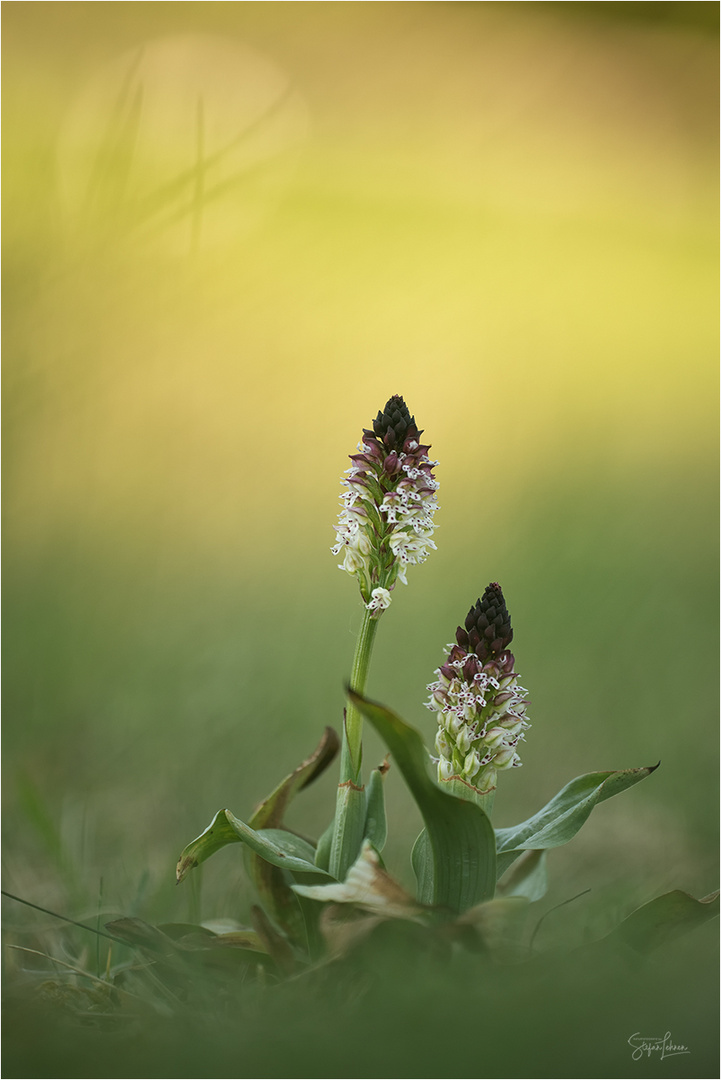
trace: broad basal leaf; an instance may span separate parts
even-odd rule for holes
[[[634,911],[609,935],[610,939],[621,940],[639,952],[650,951],[718,916],[719,912],[719,893],[715,892],[699,900],[680,890],[675,890],[656,898]]]
[[[324,872],[315,868],[315,851],[311,845],[281,828],[287,807],[295,795],[319,776],[333,760],[339,748],[339,738],[332,728],[327,727],[320,742],[312,754],[281,782],[253,813],[247,825],[239,821],[228,810],[220,810],[206,831],[183,850],[176,871],[178,882],[182,881],[192,867],[198,865],[222,847],[230,843],[243,842],[246,848],[246,866],[260,898],[270,913],[295,941],[307,936],[307,926],[296,898],[289,889],[283,870],[309,873],[308,864],[322,877]],[[292,863],[291,859],[300,859],[301,863]]]
[[[423,816],[428,839],[428,902],[459,912],[493,896],[495,885],[495,839],[493,829],[485,812],[478,806],[444,791],[430,778],[427,771],[428,755],[420,735],[391,711],[376,703],[371,702],[350,691],[349,696],[382,737],[392,754]],[[427,902],[424,894],[420,899]]]
[[[266,830],[279,829],[283,826],[285,812],[296,794],[315,780],[326,769],[336,756],[341,742],[333,728],[326,727],[323,737],[313,753],[279,784],[269,797],[258,806],[249,820],[248,825],[255,830]],[[247,846],[245,856],[246,867],[262,904],[270,915],[293,940],[307,944],[309,928],[296,898],[291,891],[282,869],[267,860],[260,854]],[[301,857],[312,863],[316,863],[315,851],[307,843]],[[302,854],[298,848],[295,854]]]
[[[566,843],[577,833],[597,804],[631,787],[652,773],[658,766],[627,770],[591,773],[576,778],[567,785],[540,811],[526,821],[516,826],[496,831],[498,858],[497,868],[499,877],[524,850],[536,850],[553,848]]]
[[[313,854],[313,848],[298,837],[283,830],[255,830],[237,818],[229,810],[225,809],[218,812],[208,829],[185,849],[181,855],[176,870],[178,882],[182,881],[191,868],[198,865],[224,845],[234,842],[242,842],[264,860],[272,865],[291,872],[310,874],[328,877],[327,873],[315,865],[312,859],[304,856]],[[303,855],[298,855],[299,844],[303,845]]]

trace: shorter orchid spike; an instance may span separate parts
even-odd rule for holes
[[[431,696],[426,706],[436,713],[438,724],[435,745],[439,756],[436,760],[439,781],[461,778],[485,794],[495,789],[498,773],[521,764],[517,748],[530,725],[526,719],[526,690],[519,685],[513,654],[507,649],[514,635],[500,584],[490,583],[456,631],[456,642],[448,646],[449,652],[445,663],[436,671],[437,681],[428,685]]]

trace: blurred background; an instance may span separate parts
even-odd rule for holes
[[[501,581],[514,624],[517,665],[532,702],[523,768],[501,778],[496,818],[504,826],[528,816],[578,773],[661,763],[651,780],[598,809],[580,837],[550,859],[553,903],[591,887],[618,916],[666,888],[704,895],[714,887],[717,817],[717,4],[711,3],[35,3],[4,6],[5,889],[78,918],[97,911],[185,919],[189,894],[173,886],[176,855],[226,805],[241,818],[312,749],[326,723],[338,727],[361,609],[356,587],[331,554],[342,474],[363,430],[392,393],[403,394],[439,461],[438,551],[400,587],[381,625],[368,690],[433,738],[425,688],[463,616],[489,581]],[[229,848],[204,867],[201,909],[206,919],[248,912],[239,851]],[[407,849],[420,824],[397,774],[389,773],[389,868],[408,884]],[[335,776],[328,774],[297,801],[294,826],[317,836],[331,815]],[[384,751],[369,737],[365,757],[373,765]]]

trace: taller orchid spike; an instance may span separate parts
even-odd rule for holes
[[[341,497],[341,509],[333,554],[345,553],[340,568],[357,577],[364,603],[377,619],[391,601],[391,593],[397,580],[407,584],[406,566],[423,562],[435,545],[432,539],[435,526],[433,516],[437,508],[436,492],[439,487],[432,470],[439,463],[427,457],[430,446],[420,444],[420,432],[401,395],[393,395],[372,423],[372,429],[364,429],[358,453],[350,456],[352,464],[342,484],[349,489]]]

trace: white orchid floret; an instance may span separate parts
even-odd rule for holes
[[[445,728],[450,735],[456,737],[465,725],[464,717],[452,709],[444,710],[443,716]]]
[[[470,779],[471,778],[475,778],[479,771],[481,766],[481,757],[477,749],[473,749],[466,755],[463,767],[463,774]]]
[[[506,747],[497,753],[494,758],[494,767],[500,770],[510,768],[518,761],[520,764],[520,759],[512,747]]]
[[[438,763],[438,775],[441,780],[449,780],[454,774],[454,768],[452,760],[441,758]]]
[[[448,738],[444,729],[440,727],[436,733],[435,746],[440,756],[447,758],[450,760],[452,752],[452,745]]]
[[[487,730],[484,739],[484,744],[490,748],[494,747],[502,741],[508,733],[499,727],[494,727],[489,730]]]
[[[392,600],[390,592],[384,588],[378,587],[372,591],[371,598],[366,607],[372,611],[382,611],[389,607]]]
[[[363,567],[364,563],[362,556],[357,550],[350,546],[346,548],[343,563],[339,564],[339,568],[343,569],[350,574],[354,574]]]
[[[425,561],[430,551],[437,548],[431,537],[431,531],[426,529],[413,533],[405,531],[397,531],[390,536],[390,546],[393,553],[404,565],[413,564],[419,564]]]
[[[481,782],[478,786],[482,786],[483,791],[490,791],[495,788],[497,780],[497,773],[494,767],[488,767],[483,771]]]
[[[473,732],[469,725],[464,725],[459,731],[456,740],[456,745],[460,753],[464,754],[468,752],[473,742]]]

